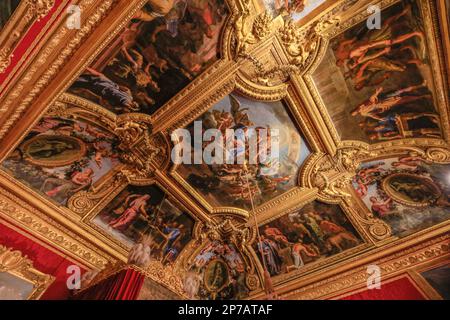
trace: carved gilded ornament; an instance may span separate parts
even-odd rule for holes
[[[27,298],[27,300],[38,300],[40,297],[51,284],[54,281],[55,277],[43,273],[37,270],[33,266],[33,262],[27,256],[23,256],[21,252],[4,246],[0,245],[0,273],[8,273],[23,280],[32,284],[33,288],[31,293]]]
[[[316,273],[322,268],[335,266],[358,254],[390,239],[391,231],[387,224],[373,216],[369,210],[355,210],[351,182],[357,169],[363,162],[411,152],[416,152],[429,161],[440,164],[450,163],[450,150],[446,141],[431,139],[408,139],[371,145],[356,141],[340,141],[325,109],[320,107],[319,99],[308,74],[320,60],[329,38],[367,17],[363,12],[349,19],[341,10],[352,1],[341,1],[314,21],[302,27],[288,18],[277,24],[267,12],[256,13],[249,0],[229,2],[236,7],[234,19],[224,30],[226,46],[222,51],[235,53],[230,57],[226,55],[152,116],[137,114],[117,116],[100,106],[69,94],[63,94],[49,107],[48,114],[65,117],[89,117],[117,136],[120,141],[121,159],[124,164],[92,190],[79,192],[69,199],[68,208],[77,216],[80,227],[92,234],[91,242],[102,242],[105,247],[115,247],[104,256],[112,255],[114,259],[122,259],[128,248],[116,249],[117,245],[111,239],[97,238],[99,230],[94,231],[88,221],[128,184],[139,185],[150,185],[156,182],[169,186],[181,201],[188,204],[199,217],[193,242],[200,245],[190,245],[180,257],[176,267],[183,266],[210,241],[219,240],[232,242],[240,251],[250,272],[246,280],[249,290],[257,290],[261,281],[262,267],[251,245],[255,240],[255,226],[246,225],[250,213],[234,208],[212,208],[189,185],[178,178],[174,168],[167,174],[170,163],[170,132],[191,123],[209,108],[235,89],[249,97],[264,101],[286,99],[289,103],[294,120],[304,132],[313,148],[313,154],[306,162],[299,175],[298,186],[255,210],[261,224],[314,200],[340,204],[366,242],[363,246],[304,268],[302,272]],[[90,14],[82,28],[67,38],[68,32],[63,26],[58,27],[45,49],[38,53],[30,69],[1,100],[0,116],[9,116],[1,118],[0,139],[6,136],[25,112],[36,105],[36,100],[64,66],[73,64],[70,58],[97,28],[107,30],[101,23],[113,9],[115,0],[94,2],[100,5]],[[72,255],[97,266],[105,264],[106,258],[89,252],[86,246],[71,250],[72,242],[57,232],[60,223],[67,214],[38,226],[35,213],[23,214],[7,212],[20,225],[26,225],[35,233],[42,233],[47,241],[71,251]],[[156,264],[148,271],[155,278],[164,278],[161,284],[170,284],[170,274],[177,274],[178,269],[169,272],[167,268]],[[99,46],[96,54],[114,38],[115,32],[101,41],[92,41]],[[290,274],[278,279],[280,283],[300,278],[302,274]],[[130,19],[138,8],[130,5],[126,16]],[[250,64],[254,77],[240,72]],[[115,26],[119,30],[126,25],[127,21],[118,21]],[[267,67],[262,58],[268,58],[275,67]],[[81,5],[90,9],[92,2],[81,1]],[[260,50],[261,45],[271,50],[270,55]],[[58,52],[57,58],[48,62],[48,57]],[[181,284],[177,279],[175,287],[180,292]],[[5,209],[9,203],[5,200],[0,205]],[[391,4],[395,1],[382,1],[383,5]],[[27,201],[36,201],[35,196],[30,196]],[[393,239],[399,246],[403,239]],[[85,57],[89,63],[95,58]],[[140,6],[146,1],[135,1]],[[8,56],[0,52],[0,57]]]
[[[39,20],[47,15],[53,7],[55,3],[55,0],[28,0],[26,1],[29,6],[29,10],[32,15],[37,17],[38,19]]]

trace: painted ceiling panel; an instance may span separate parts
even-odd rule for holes
[[[229,13],[228,8],[224,0],[205,1],[190,1],[179,0],[166,2],[150,1],[134,16],[130,23],[120,35],[74,83],[68,91],[93,101],[118,114],[130,112],[139,112],[152,114],[220,58],[220,44],[221,35]],[[158,15],[152,14],[153,7],[163,11]]]
[[[14,11],[18,6],[20,2],[20,0],[5,0],[0,2],[0,31],[12,15]]]

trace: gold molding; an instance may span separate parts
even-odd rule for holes
[[[55,221],[36,209],[25,203],[9,192],[0,187],[0,216],[13,224],[21,227],[43,241],[51,244],[75,259],[75,260],[82,261],[85,265],[94,269],[102,269],[112,258],[107,256],[103,253],[94,248],[78,235],[67,229]]]
[[[16,250],[0,245],[0,273],[8,273],[32,284],[33,286],[33,290],[27,298],[27,300],[38,300],[56,278],[52,276],[42,273],[33,267],[33,261],[22,255],[20,251]]]
[[[0,73],[3,73],[10,65],[13,53],[19,43],[29,30],[34,23],[47,15],[53,7],[55,3],[55,0],[47,0],[37,1],[27,0],[20,3],[9,20],[4,26],[0,35],[0,60]]]
[[[142,186],[156,184],[169,193],[196,221],[194,236],[176,262],[177,267],[197,253],[200,233],[223,228],[227,217],[233,221],[235,229],[248,228],[250,233],[241,249],[249,267],[262,280],[262,267],[251,245],[255,239],[249,212],[238,208],[213,207],[170,166],[170,131],[186,126],[225,96],[235,90],[249,98],[264,101],[284,101],[286,108],[310,147],[311,153],[298,174],[298,186],[256,208],[259,224],[263,224],[315,200],[340,205],[365,243],[349,251],[307,266],[299,272],[277,277],[274,282],[286,297],[290,297],[288,282],[303,285],[310,279],[318,280],[324,274],[357,264],[358,258],[379,254],[381,248],[399,248],[407,244],[414,245],[434,235],[449,233],[450,221],[443,223],[404,239],[393,238],[389,226],[372,216],[368,209],[353,201],[354,193],[350,185],[358,166],[366,161],[415,152],[433,163],[450,164],[447,85],[443,79],[444,70],[439,38],[435,39],[429,35],[437,30],[435,7],[430,0],[426,0],[421,7],[426,16],[433,67],[440,90],[440,102],[445,139],[405,139],[369,145],[359,141],[341,141],[313,83],[311,73],[319,64],[329,39],[366,18],[364,4],[377,3],[386,8],[399,0],[363,0],[351,6],[358,12],[353,16],[343,10],[352,1],[340,0],[323,8],[323,12],[306,23],[296,25],[279,17],[272,19],[258,8],[253,8],[250,0],[228,0],[230,14],[221,41],[221,58],[151,116],[137,113],[117,116],[99,105],[65,92],[70,84],[116,36],[146,0],[79,0],[85,14],[81,30],[69,31],[61,21],[50,32],[40,51],[29,60],[29,64],[0,98],[0,160],[20,143],[34,123],[44,114],[95,119],[102,127],[118,136],[124,164],[114,169],[89,191],[81,191],[70,199],[68,208],[58,206],[0,172],[0,216],[19,226],[93,268],[100,269],[110,261],[125,260],[128,249],[92,225],[90,221],[109,201],[129,184]],[[342,284],[329,285],[330,289],[314,289],[310,296],[319,298],[346,286]],[[292,294],[307,297],[301,290]]]

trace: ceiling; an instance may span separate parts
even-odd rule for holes
[[[108,262],[125,261],[129,251],[140,241],[150,245],[154,264],[167,267],[193,283],[181,293],[191,298],[238,299],[263,296],[266,269],[279,295],[300,287],[305,279],[319,279],[334,270],[357,266],[357,261],[444,234],[450,229],[450,181],[448,39],[448,1],[391,0],[289,1],[238,0],[190,1],[58,0],[32,4],[7,0],[2,8],[0,43],[5,49],[0,53],[0,122],[1,196],[12,203],[19,203],[30,216],[10,212],[7,218],[36,234],[90,268],[101,269]],[[276,129],[280,155],[263,164],[174,163],[173,158],[184,141],[180,134],[229,129],[256,129]],[[195,152],[213,144],[211,139],[197,145],[193,140],[183,152],[183,160],[193,160]],[[368,21],[377,24],[377,17],[366,9],[375,4],[380,10],[379,28],[368,29]],[[4,35],[16,29],[16,38]]]

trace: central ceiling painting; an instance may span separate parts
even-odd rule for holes
[[[145,7],[136,14],[129,25],[121,34],[73,84],[70,88],[70,92],[92,101],[118,114],[133,112],[152,114],[168,101],[216,61],[218,60],[221,34],[222,28],[225,24],[228,10],[225,0],[206,1],[202,0],[188,1],[184,0],[168,1],[153,1],[148,2]],[[155,7],[161,14],[155,15]]]
[[[310,153],[309,148],[288,114],[283,102],[261,102],[253,101],[236,94],[231,94],[224,98],[196,120],[202,122],[204,131],[211,128],[223,131],[227,129],[242,129],[245,135],[252,129],[275,129],[278,133],[278,137],[272,137],[279,146],[279,157],[274,157],[263,163],[249,164],[249,139],[245,139],[245,145],[236,147],[236,153],[245,152],[245,164],[183,164],[178,169],[179,174],[214,207],[236,207],[244,209],[251,209],[251,200],[256,205],[260,205],[291,189],[296,186],[299,169]],[[191,132],[195,131],[193,123],[187,127]],[[273,157],[272,152],[267,152],[268,157]]]

